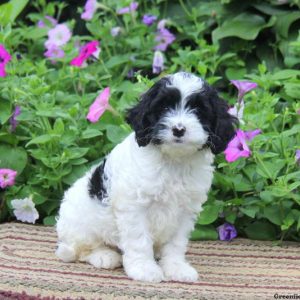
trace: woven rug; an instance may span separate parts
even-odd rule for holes
[[[20,224],[16,223],[8,223],[0,225],[0,299],[34,300],[39,299],[51,300],[64,299],[121,299],[230,299],[273,299],[277,296],[284,295],[300,295],[300,243],[285,242],[282,246],[276,246],[271,242],[252,241],[243,239],[238,239],[231,242],[211,241],[190,243],[187,258],[199,272],[200,278],[198,282],[190,284],[178,282],[146,283],[130,280],[125,274],[122,268],[114,270],[100,270],[84,263],[64,263],[55,258],[56,236],[54,228]]]

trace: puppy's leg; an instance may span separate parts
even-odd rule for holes
[[[154,282],[159,282],[163,280],[163,273],[161,269],[154,259],[153,242],[148,229],[146,217],[146,213],[142,210],[138,211],[134,210],[133,211],[121,212],[117,212],[116,214],[120,237],[120,247],[123,252],[123,265],[126,272],[129,277],[135,280]]]
[[[121,266],[121,263],[122,259],[120,254],[116,251],[110,248],[103,246],[103,247],[92,250],[93,251],[79,260],[84,261],[85,261],[89,263],[97,268],[109,269],[113,269]]]
[[[185,254],[187,247],[189,235],[194,226],[193,219],[191,216],[186,215],[183,219],[182,225],[177,232],[171,239],[171,240],[164,245],[161,250],[161,256],[160,265],[163,269],[164,275],[167,280],[181,281],[186,282],[193,282],[197,281],[198,277],[198,273],[185,259]]]

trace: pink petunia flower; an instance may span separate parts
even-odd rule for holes
[[[246,136],[245,134],[241,129],[237,130],[236,135],[229,143],[225,151],[224,150],[225,155],[225,159],[229,162],[233,162],[237,160],[238,158],[243,157],[248,157],[251,155],[251,151],[246,143]]]
[[[81,48],[79,55],[73,59],[70,63],[70,64],[74,66],[81,67],[86,60],[92,55],[96,55],[97,57],[97,52],[99,55],[100,50],[98,41],[91,41]]]
[[[0,44],[0,77],[4,77],[6,76],[6,72],[5,68],[7,63],[11,60],[11,56],[10,55],[7,51],[4,46]]]
[[[106,87],[99,95],[90,107],[89,110],[87,117],[88,120],[93,123],[97,122],[99,119],[109,106],[110,88],[108,87]]]
[[[118,10],[117,9],[117,14],[121,15],[130,13],[137,10],[138,6],[139,6],[138,2],[132,2],[128,7],[124,7]]]
[[[14,215],[16,216],[17,220],[24,222],[33,223],[33,225],[38,218],[39,218],[39,214],[35,207],[35,205],[32,200],[31,198],[25,198],[23,199],[16,199],[11,201],[11,204],[14,210],[13,211]]]
[[[10,186],[14,185],[15,181],[15,178],[17,174],[17,171],[9,169],[0,169],[0,188],[4,189],[5,188],[8,186]]]
[[[238,102],[240,102],[245,94],[258,86],[257,83],[246,81],[234,80],[229,81],[238,89]]]
[[[166,51],[167,47],[172,43],[173,43],[176,38],[174,34],[172,34],[166,27],[165,29],[166,20],[162,20],[158,23],[157,28],[158,30],[155,39],[158,43],[154,48],[156,50],[162,51]]]
[[[54,27],[54,28],[49,30],[48,33],[48,39],[45,43],[46,48],[48,49],[52,46],[54,45],[58,47],[60,47],[66,44],[70,39],[72,35],[72,34],[68,27],[64,24],[59,24]]]
[[[256,129],[251,131],[247,131],[245,132],[239,129],[236,132],[236,136],[230,141],[225,151],[224,150],[225,158],[228,162],[232,162],[236,160],[241,157],[248,157],[252,154],[246,142],[247,141],[252,141],[255,136],[261,133],[261,129]]]
[[[164,68],[164,58],[162,52],[158,51],[155,51],[153,59],[153,63],[152,65],[153,71],[152,69],[153,74],[157,74],[161,73]]]
[[[51,45],[49,45],[49,47],[45,53],[44,52],[45,57],[51,58],[53,59],[57,58],[61,58],[65,56],[65,52],[59,47],[53,44]]]
[[[81,18],[85,20],[90,20],[94,17],[93,16],[97,9],[97,1],[95,0],[87,0],[84,8],[84,12],[81,14]]]
[[[14,132],[18,124],[18,121],[16,119],[17,116],[21,114],[21,110],[20,106],[16,106],[13,114],[10,118],[11,132]]]
[[[300,149],[298,150],[296,150],[295,158],[297,163],[300,165]]]

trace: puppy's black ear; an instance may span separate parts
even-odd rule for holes
[[[153,129],[155,125],[158,120],[160,114],[159,110],[154,109],[153,104],[159,101],[159,95],[165,87],[169,79],[163,78],[156,83],[145,93],[141,97],[140,101],[132,108],[127,111],[126,120],[135,132],[136,140],[139,146],[147,146],[150,142],[153,136]]]
[[[228,113],[229,106],[225,101],[219,97],[217,91],[211,87],[206,86],[206,91],[213,109],[213,120],[211,120],[210,132],[209,136],[208,145],[211,149],[211,150],[215,155],[220,153],[224,151],[229,143],[235,135],[235,127],[238,126],[238,119]]]

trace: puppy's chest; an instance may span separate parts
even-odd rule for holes
[[[163,174],[163,173],[156,177],[157,179],[152,181],[153,183],[153,189],[146,197],[148,198],[147,217],[153,232],[161,234],[165,230],[169,232],[169,227],[176,227],[177,221],[178,223],[183,213],[188,212],[196,212],[195,205],[196,198],[200,196],[195,190],[195,186],[192,186],[186,178],[182,178],[182,174],[174,173]]]

